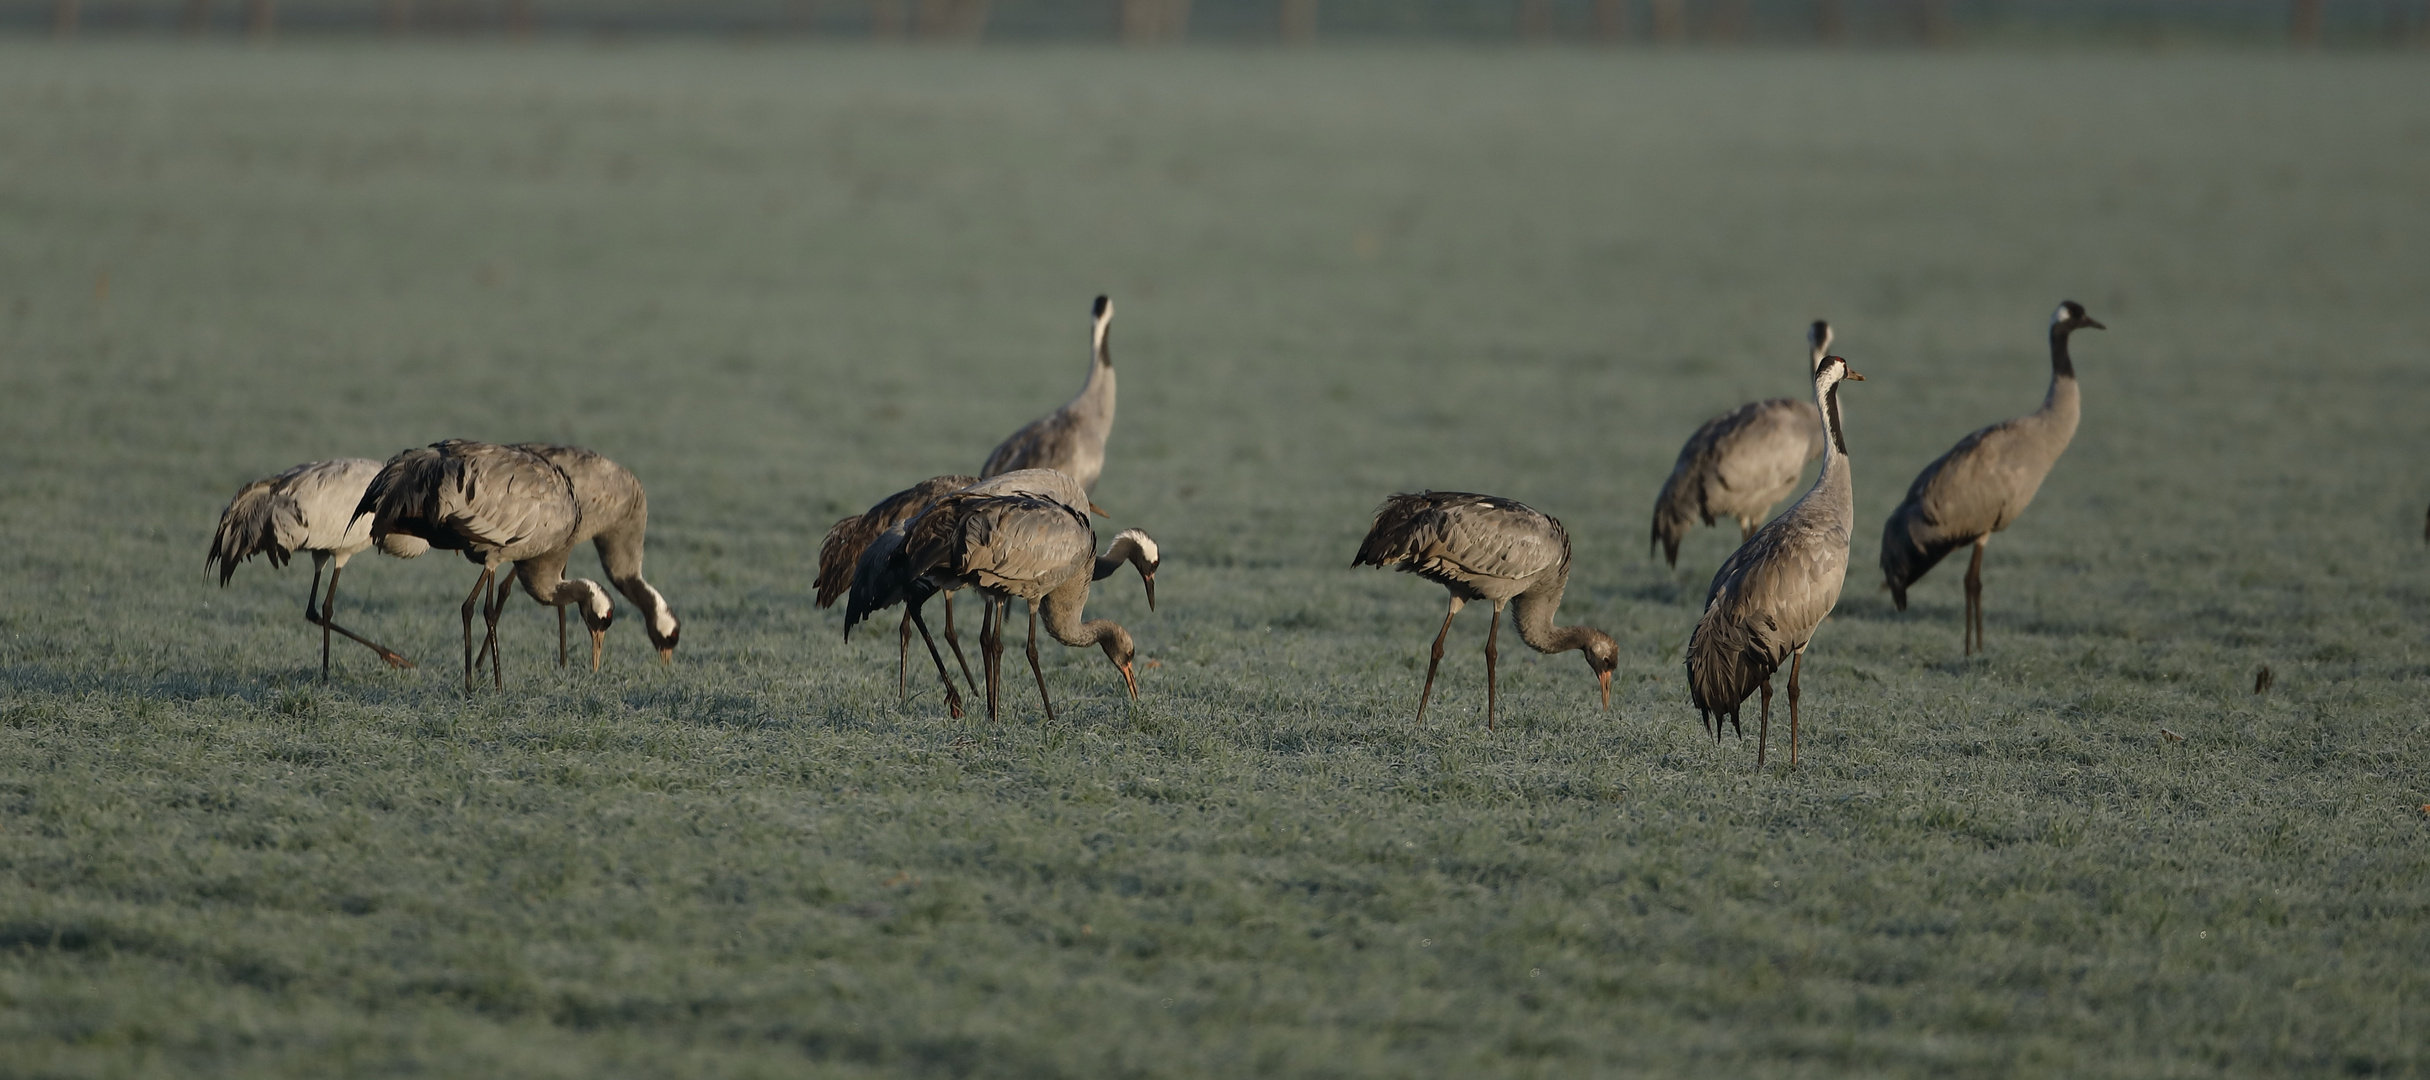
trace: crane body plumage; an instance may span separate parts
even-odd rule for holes
[[[1741,527],[1741,544],[1751,537],[1775,505],[1794,491],[1805,466],[1826,452],[1819,415],[1812,402],[1783,397],[1744,404],[1702,424],[1684,445],[1657,499],[1652,525],[1652,542],[1662,547],[1667,565],[1675,566],[1679,545],[1696,520],[1710,527],[1720,519],[1735,519]],[[1809,327],[1810,363],[1820,363],[1833,336],[1828,322],[1817,320]]]
[[[1790,509],[1759,529],[1726,560],[1709,585],[1704,611],[1689,640],[1685,660],[1691,699],[1716,739],[1723,719],[1737,729],[1739,712],[1747,697],[1761,689],[1764,709],[1759,732],[1758,767],[1763,764],[1767,746],[1771,677],[1783,661],[1791,662],[1791,765],[1796,761],[1799,688],[1798,677],[1803,653],[1819,625],[1834,607],[1843,586],[1854,522],[1852,476],[1841,427],[1837,388],[1842,379],[1862,380],[1840,358],[1826,356],[1814,372],[1817,411],[1828,448],[1817,481]]]
[[[895,533],[888,550],[900,548],[899,526],[916,516],[938,497],[974,483],[978,477],[950,474],[933,477],[884,498],[862,513],[839,519],[829,528],[820,548],[814,605],[824,610],[851,592],[863,555],[883,538]],[[905,694],[909,635],[916,624],[933,656],[937,654],[917,604],[907,603],[898,627],[898,696]],[[944,596],[946,638],[974,694],[978,688],[960,648],[953,618],[953,595],[949,590]],[[881,599],[874,593],[866,594],[877,610],[908,600],[907,587],[888,590]],[[938,657],[939,674],[945,683],[951,715],[961,716],[959,698]],[[845,631],[848,640],[852,626],[869,612],[848,613]]]
[[[2076,302],[2065,301],[2054,314],[2049,334],[2053,378],[2038,411],[1974,431],[1923,469],[1884,525],[1880,559],[1885,585],[1899,611],[1907,607],[1907,590],[1950,552],[1972,545],[1975,549],[1966,580],[1965,651],[1969,655],[1981,647],[1982,624],[1980,572],[1983,550],[1990,534],[2005,530],[2021,515],[2071,441],[2081,418],[2080,393],[2069,350],[2069,336],[2078,328],[2103,329]]]
[[[1429,491],[1391,496],[1379,507],[1352,565],[1393,568],[1441,585],[1450,593],[1449,612],[1434,644],[1416,719],[1421,723],[1451,621],[1467,602],[1490,602],[1494,612],[1487,643],[1489,731],[1494,723],[1497,696],[1498,627],[1504,606],[1512,606],[1515,626],[1525,644],[1545,655],[1580,649],[1600,683],[1608,709],[1610,678],[1617,661],[1616,643],[1605,633],[1584,625],[1560,627],[1552,622],[1566,588],[1571,556],[1570,540],[1560,521],[1515,500],[1473,493]]]
[[[576,604],[597,641],[614,614],[606,590],[591,581],[562,579],[564,560],[581,528],[581,511],[570,478],[546,457],[516,447],[462,440],[449,440],[402,452],[384,463],[358,503],[357,514],[371,516],[371,539],[388,551],[416,545],[459,552],[483,569],[463,604],[466,688],[470,690],[478,658],[490,658],[495,686],[502,689],[502,662],[495,647],[497,621],[514,580],[497,582],[498,568],[532,559],[532,569],[517,572],[536,599],[552,606]],[[482,603],[487,630],[479,655],[472,645],[471,621],[476,602]]]
[[[1089,373],[1079,393],[1062,407],[1017,431],[992,450],[979,474],[982,479],[1022,469],[1045,468],[1063,472],[1078,481],[1084,493],[1093,492],[1104,468],[1105,446],[1114,422],[1116,403],[1116,373],[1110,356],[1109,337],[1112,305],[1106,296],[1097,297],[1092,312],[1092,347]]]
[[[390,649],[334,623],[333,605],[339,577],[353,556],[371,546],[371,522],[353,512],[382,463],[370,459],[346,458],[306,463],[242,487],[222,513],[206,558],[206,569],[216,568],[224,588],[239,564],[259,554],[275,566],[284,567],[295,551],[311,551],[315,573],[304,610],[307,622],[322,629],[322,677],[328,679],[332,631],[370,648],[391,667],[414,667],[413,663]],[[331,573],[327,597],[321,598],[320,579],[325,567]]]

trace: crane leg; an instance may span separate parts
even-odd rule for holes
[[[1799,648],[1793,655],[1792,666],[1787,689],[1790,714],[1790,769],[1795,769],[1797,762],[1800,690],[1799,677],[1802,664],[1803,649]]]
[[[1764,766],[1768,745],[1768,727],[1769,711],[1773,695],[1772,685],[1768,675],[1761,684],[1762,708],[1759,724],[1759,745],[1757,766],[1759,770]]]
[[[1969,656],[1982,649],[1982,630],[1981,569],[1987,536],[1975,540],[1969,567],[1964,582],[1966,600],[1965,655]]]
[[[898,630],[898,703],[907,699],[907,669],[908,647],[912,626],[911,605],[906,601],[904,614],[899,623]]]
[[[306,613],[307,620],[323,629],[323,680],[328,679],[330,633],[334,631],[371,649],[392,668],[411,668],[416,666],[413,662],[379,644],[334,623],[333,619],[334,597],[343,566],[332,569],[326,596],[317,615],[313,610],[310,595],[308,599]],[[318,566],[316,562],[316,590],[318,582]]]
[[[559,634],[559,665],[561,669],[566,668],[567,662],[566,610],[564,605],[556,605],[557,623]]]
[[[1489,624],[1489,634],[1485,649],[1485,655],[1488,678],[1488,732],[1494,730],[1497,698],[1498,624],[1503,605],[1498,603],[1494,606]]]
[[[321,678],[324,683],[329,680],[330,660],[330,631],[326,620],[315,611],[315,600],[320,592],[321,571],[326,557],[324,553],[315,551],[314,556],[315,577],[308,590],[305,614],[308,623],[322,627]]]
[[[1740,522],[1742,531],[1742,546],[1752,538],[1758,527],[1755,522],[1741,518]]]
[[[996,704],[996,673],[993,656],[993,636],[995,611],[992,597],[982,594],[982,625],[979,636],[978,647],[982,655],[982,668],[985,684],[984,696],[991,724],[999,719]]]
[[[1464,600],[1454,595],[1450,601],[1448,612],[1442,628],[1433,644],[1427,675],[1421,695],[1416,722],[1422,725],[1433,682],[1441,659],[1444,653],[1444,642],[1453,619],[1464,605]]]
[[[963,716],[964,710],[958,692],[942,662],[941,657],[916,604],[906,604],[907,620],[918,627],[923,641],[931,655],[943,686],[950,716],[957,719]]]
[[[1036,640],[1037,604],[1030,601],[1027,605],[1029,614],[1029,624],[1026,651],[1028,661],[1038,686],[1045,712],[1047,723],[1052,724],[1056,719],[1042,674]]]
[[[944,619],[945,634],[949,647],[957,659],[957,663],[974,695],[978,693],[978,683],[972,678],[969,666],[959,645],[953,617],[953,591],[946,591],[943,595]]]
[[[471,627],[474,610],[478,599],[485,596],[488,584],[495,570],[486,566],[462,605],[463,644],[465,689],[469,693],[473,688],[473,673],[475,661]]]
[[[486,624],[485,645],[491,664],[495,689],[502,691],[502,648],[496,632],[499,621],[511,595],[514,580],[511,575],[497,582],[491,602],[484,610]]]

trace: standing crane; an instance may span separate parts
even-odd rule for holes
[[[1789,659],[1790,764],[1796,764],[1802,656],[1818,626],[1834,607],[1843,586],[1854,522],[1852,480],[1842,429],[1837,386],[1843,381],[1864,381],[1841,357],[1825,356],[1812,372],[1815,400],[1829,447],[1816,482],[1789,510],[1760,529],[1727,559],[1708,588],[1706,608],[1688,643],[1686,663],[1690,696],[1717,741],[1723,718],[1743,737],[1737,716],[1746,698],[1760,686],[1762,699],[1757,768],[1765,764],[1772,675],[1784,659]]]
[[[1768,516],[1772,507],[1793,491],[1805,466],[1825,453],[1818,416],[1812,403],[1784,397],[1748,403],[1707,421],[1686,441],[1658,497],[1652,520],[1652,541],[1661,545],[1668,565],[1675,567],[1679,545],[1697,517],[1710,527],[1720,518],[1738,519],[1742,545]],[[1826,355],[1833,334],[1827,321],[1815,320],[1809,328],[1810,369]]]
[[[1094,302],[1092,316],[1092,356],[1089,373],[1079,393],[1062,407],[1016,431],[990,453],[980,473],[983,479],[1022,469],[1045,468],[1062,472],[1079,482],[1084,494],[1092,493],[1103,471],[1106,442],[1114,421],[1116,402],[1116,379],[1108,344],[1113,309],[1108,297],[1101,295]],[[1090,502],[1085,508],[1102,516],[1103,511]]]
[[[537,569],[543,581],[562,576],[564,559],[572,547],[590,541],[610,582],[643,613],[645,631],[663,664],[671,664],[682,626],[664,597],[641,576],[648,518],[647,495],[637,477],[628,468],[587,448],[527,442],[512,448],[530,452],[554,464],[567,477],[580,513],[580,523],[563,553],[541,557]],[[592,670],[598,671],[605,627],[592,628]],[[565,604],[557,604],[561,667],[565,666]]]
[[[855,570],[863,554],[881,535],[917,515],[939,496],[966,487],[978,478],[965,475],[940,475],[888,496],[861,514],[840,518],[830,527],[821,545],[815,582],[815,607],[825,610],[850,591]],[[914,623],[914,608],[907,604],[898,628],[898,697],[907,692],[908,643]],[[944,594],[945,636],[974,694],[978,688],[960,648],[952,614],[952,592]],[[958,718],[958,701],[948,701]],[[934,652],[933,640],[927,646]]]
[[[315,574],[303,614],[309,624],[322,628],[321,670],[324,682],[329,678],[331,633],[340,634],[367,647],[393,668],[412,668],[415,664],[392,650],[334,623],[333,606],[339,578],[352,556],[372,546],[369,519],[356,518],[352,511],[381,465],[371,459],[345,458],[306,463],[242,487],[223,511],[206,558],[206,569],[216,566],[224,588],[240,563],[262,554],[275,566],[283,567],[296,550],[311,552]],[[325,599],[319,594],[322,569],[329,568],[329,586]]]
[[[419,546],[457,551],[483,568],[462,606],[466,688],[469,693],[479,659],[490,660],[495,688],[504,687],[495,628],[514,580],[497,581],[497,569],[510,563],[535,601],[554,606],[577,604],[596,642],[613,620],[613,607],[606,590],[590,580],[562,578],[565,557],[581,527],[581,507],[567,475],[545,457],[514,447],[463,440],[450,440],[402,452],[383,464],[356,507],[356,516],[371,515],[370,537],[388,551]],[[482,601],[486,633],[478,656],[472,644],[471,621],[476,601]]]
[[[1133,640],[1126,630],[1110,620],[1080,620],[1091,583],[1129,561],[1149,578],[1155,564],[1155,543],[1141,530],[1125,530],[1102,558],[1095,554],[1095,535],[1086,511],[1055,499],[1029,494],[994,494],[966,490],[942,497],[901,528],[901,541],[882,555],[878,543],[865,555],[847,620],[865,609],[863,594],[885,588],[973,587],[980,592],[988,613],[980,636],[990,720],[999,716],[1004,612],[1015,597],[1028,602],[1031,626],[1027,653],[1049,723],[1055,719],[1035,647],[1036,628],[1043,613],[1049,634],[1069,647],[1099,646],[1122,674],[1132,698],[1137,698]]]
[[[1571,555],[1569,539],[1560,521],[1514,500],[1481,494],[1431,491],[1390,496],[1379,508],[1352,566],[1391,567],[1442,585],[1450,592],[1449,611],[1433,646],[1416,718],[1421,725],[1451,622],[1469,601],[1489,601],[1494,607],[1485,652],[1488,680],[1488,729],[1494,729],[1497,695],[1498,629],[1504,607],[1515,600],[1514,622],[1523,642],[1543,654],[1581,650],[1601,686],[1604,707],[1608,712],[1611,677],[1617,663],[1617,645],[1608,634],[1585,625],[1556,627],[1552,620],[1565,590]]]
[[[2043,405],[2036,412],[1972,432],[1922,471],[1884,525],[1880,564],[1897,609],[1906,610],[1908,588],[1950,552],[1971,544],[1974,550],[1964,582],[1966,602],[1963,654],[1970,656],[1984,647],[1981,566],[1989,535],[2007,528],[2024,511],[2071,440],[2080,420],[2080,394],[2069,351],[2070,335],[2080,328],[2106,329],[2070,299],[2055,309],[2048,330],[2052,377]]]

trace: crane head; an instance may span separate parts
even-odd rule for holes
[[[583,591],[576,605],[588,630],[593,648],[592,671],[599,670],[605,635],[614,620],[614,607],[607,591],[596,583],[586,579],[577,579],[572,583]]]
[[[1134,641],[1127,631],[1117,624],[1106,622],[1101,624],[1106,628],[1097,642],[1124,678],[1131,698],[1136,701],[1138,693],[1134,664],[1136,652]]]
[[[1591,631],[1592,635],[1582,650],[1591,670],[1595,675],[1600,686],[1604,710],[1608,712],[1610,707],[1610,693],[1613,674],[1617,666],[1619,655],[1616,643],[1609,635],[1599,631]]]
[[[2080,328],[2107,329],[2104,325],[2090,317],[2082,305],[2074,300],[2066,300],[2061,303],[2052,316],[2052,326],[2054,330],[2071,330]]]

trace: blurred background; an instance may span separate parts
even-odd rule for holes
[[[827,36],[951,42],[1117,40],[1138,45],[1194,40],[1229,43],[1394,40],[1575,42],[1602,45],[1807,45],[1946,48],[1969,44],[2102,43],[2148,47],[2206,43],[2421,48],[2430,43],[2430,0],[13,0],[0,4],[0,31],[17,34],[247,36],[259,41],[284,33],[534,37],[648,35]]]

